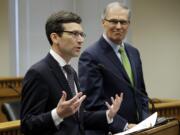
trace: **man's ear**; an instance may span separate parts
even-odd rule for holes
[[[58,34],[56,33],[51,33],[50,35],[51,41],[52,39],[53,44],[58,44],[59,43],[58,39],[60,38]]]
[[[105,21],[103,18],[101,21],[102,26],[104,27]]]

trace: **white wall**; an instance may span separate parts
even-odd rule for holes
[[[133,10],[131,27],[132,31],[132,41],[135,45],[141,52],[144,70],[144,74],[147,88],[148,92],[151,97],[174,98],[180,98],[180,70],[179,72],[180,66],[180,30],[180,0],[133,0],[132,3],[132,12]]]

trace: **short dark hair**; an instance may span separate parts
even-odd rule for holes
[[[55,33],[57,33],[60,37],[62,34],[62,33],[64,30],[63,24],[65,23],[69,23],[74,22],[80,24],[82,21],[80,17],[81,16],[79,16],[76,14],[71,12],[65,11],[60,11],[58,12],[53,14],[47,19],[45,27],[46,33],[47,38],[50,44],[51,45],[52,45],[52,41],[50,37],[50,34],[54,32]]]

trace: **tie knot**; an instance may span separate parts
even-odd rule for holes
[[[72,74],[73,73],[73,69],[71,65],[67,65],[63,66],[63,68],[68,74]]]
[[[119,50],[120,53],[124,53],[125,51],[124,47],[120,47]]]

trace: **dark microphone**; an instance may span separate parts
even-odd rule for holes
[[[12,86],[11,84],[8,84],[7,87],[15,92],[16,92],[16,95],[17,93],[20,98],[21,94],[15,87],[16,86]]]
[[[124,79],[120,77],[116,74],[112,72],[112,71],[108,69],[102,64],[98,64],[97,67],[97,68],[101,70],[108,71],[110,73],[119,80],[120,80],[126,84],[127,85],[134,90],[135,93],[137,93],[142,96],[146,98],[148,98],[149,101],[152,106],[152,113],[154,113],[156,111],[154,103],[152,99],[148,97],[149,96],[143,93],[138,89],[135,87],[134,87],[128,82]]]

